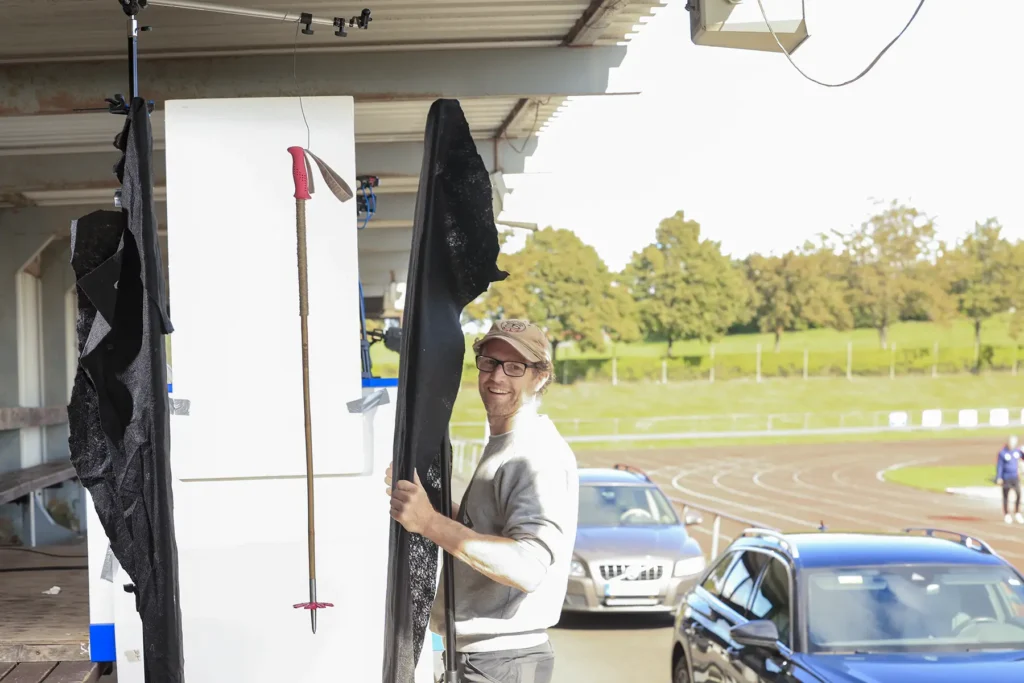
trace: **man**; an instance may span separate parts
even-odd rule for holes
[[[1011,524],[1015,518],[1018,523],[1024,524],[1024,516],[1020,511],[1021,488],[1019,475],[1021,463],[1021,452],[1018,448],[1018,440],[1016,436],[1011,436],[1006,445],[1000,450],[997,461],[996,482],[1002,486],[1002,492],[1004,520],[1007,524]],[[1009,509],[1009,494],[1011,490],[1015,493],[1014,515],[1012,518]]]
[[[447,652],[454,652],[459,683],[551,683],[555,658],[546,630],[558,622],[566,593],[577,524],[579,485],[574,454],[548,418],[538,413],[539,397],[553,376],[546,336],[538,326],[522,320],[498,321],[473,347],[478,371],[478,390],[489,420],[490,436],[460,505],[453,505],[453,519],[447,519],[433,509],[420,482],[397,481],[392,490],[390,467],[386,476],[392,516],[408,531],[426,536],[454,557],[456,643],[445,643]],[[429,625],[434,633],[445,634],[443,583],[436,594]]]

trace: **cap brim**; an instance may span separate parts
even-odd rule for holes
[[[508,344],[518,352],[529,362],[534,363],[540,362],[545,359],[531,350],[518,339],[516,337],[499,332],[494,334],[487,335],[474,343],[473,347],[474,353],[479,353],[485,344],[492,341],[499,340]]]

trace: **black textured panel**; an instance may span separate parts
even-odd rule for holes
[[[478,153],[459,101],[442,99],[433,103],[427,118],[424,157],[417,200],[405,303],[394,446],[393,472],[395,479],[412,480],[415,468],[435,508],[441,509],[442,475],[450,481],[450,462],[442,463],[440,455],[448,437],[449,421],[460,384],[465,348],[460,319],[463,308],[486,290],[490,282],[503,280],[508,275],[497,268],[499,245],[492,207],[491,186],[487,170]],[[438,548],[421,536],[407,533],[397,522],[391,522],[383,683],[413,683],[415,666],[423,645],[436,586]]]

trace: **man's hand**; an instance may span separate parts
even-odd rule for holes
[[[400,480],[392,486],[392,471],[390,465],[386,471],[385,482],[388,486],[387,493],[391,498],[391,516],[396,520],[409,532],[423,535],[438,515],[434,509],[420,481],[418,473],[414,471],[414,482]]]
[[[997,485],[1001,485],[1003,484],[1003,480],[1004,479],[1000,478],[996,480]]]
[[[385,483],[387,487],[386,494],[389,498],[392,497],[392,466],[390,465],[386,468],[385,479]],[[459,505],[453,502],[452,505],[452,519],[457,519],[459,510]],[[416,483],[419,483],[418,472],[416,475]]]

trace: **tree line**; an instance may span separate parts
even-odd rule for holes
[[[853,231],[831,231],[781,255],[753,254],[740,260],[723,253],[720,243],[701,235],[701,225],[679,211],[659,223],[654,242],[634,254],[622,272],[612,272],[594,249],[569,230],[549,227],[532,233],[521,251],[499,255],[499,266],[511,274],[466,308],[464,320],[484,322],[502,317],[524,317],[542,323],[557,354],[558,343],[573,342],[583,350],[605,348],[608,342],[667,341],[669,356],[674,342],[688,340],[712,342],[727,334],[757,331],[774,334],[777,352],[784,333],[817,328],[872,328],[878,331],[880,347],[887,348],[889,327],[898,321],[923,320],[946,322],[961,316],[974,323],[976,341],[980,346],[982,323],[993,316],[1013,311],[1011,334],[1020,332],[1019,312],[1024,308],[1024,241],[1006,239],[997,218],[985,219],[952,245],[938,239],[933,218],[913,207],[892,201]]]

